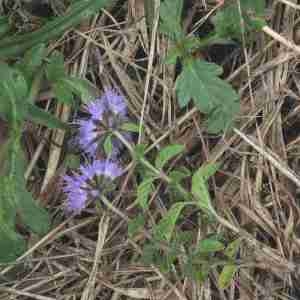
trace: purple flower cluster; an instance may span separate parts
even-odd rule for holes
[[[81,212],[85,207],[88,200],[97,198],[105,189],[105,185],[122,174],[122,170],[119,165],[115,161],[122,146],[119,140],[116,139],[112,140],[113,151],[108,159],[97,159],[99,147],[104,140],[103,139],[109,131],[118,129],[122,122],[127,121],[127,106],[124,98],[117,90],[111,89],[106,89],[103,95],[99,98],[85,106],[88,117],[76,120],[76,124],[79,126],[78,135],[76,141],[79,146],[88,156],[91,162],[80,167],[78,171],[72,173],[72,175],[65,175],[63,178],[64,183],[63,190],[67,197],[67,211],[77,214]],[[130,134],[124,132],[124,138],[130,140]]]
[[[85,109],[89,116],[88,118],[82,118],[76,121],[79,126],[79,135],[77,139],[77,142],[82,151],[83,151],[91,158],[95,158],[99,147],[103,144],[103,140],[112,129],[119,129],[120,125],[127,120],[127,108],[124,97],[116,90],[112,89],[106,89],[104,94],[99,98],[85,106]],[[114,147],[111,157],[116,158],[122,145],[117,139],[113,138],[112,143]],[[125,135],[124,138],[130,139],[130,135]]]
[[[100,178],[108,180],[113,180],[122,174],[122,169],[115,162],[108,160],[96,160],[91,163],[80,167],[78,172],[74,172],[71,176],[67,175],[64,176],[64,185],[63,190],[67,197],[67,211],[69,212],[80,213],[82,209],[86,206],[87,201],[90,199],[94,199],[100,195],[100,189],[97,182]]]

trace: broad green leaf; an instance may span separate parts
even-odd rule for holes
[[[136,124],[131,122],[125,122],[127,123],[123,123],[121,126],[121,129],[125,131],[136,133],[140,132],[139,131],[139,125]]]
[[[182,202],[177,202],[170,208],[166,214],[154,228],[154,237],[159,240],[163,240],[170,241],[175,227],[176,222],[183,208],[185,207],[186,203]]]
[[[93,90],[94,90],[91,85],[88,81],[80,78],[70,77],[66,77],[62,79],[61,80],[61,81],[65,87],[66,87],[71,91],[77,96],[80,97],[81,101],[86,104],[95,99],[95,94],[94,96]]]
[[[50,57],[50,60],[45,69],[47,78],[50,82],[54,83],[65,77],[66,74],[64,64],[64,59],[63,54],[57,51],[54,51]]]
[[[184,179],[190,176],[191,176],[191,172],[187,168],[183,167],[182,168],[176,169],[172,171],[169,173],[169,177],[171,178],[172,183],[179,183]]]
[[[27,106],[28,110],[28,114],[27,118],[32,121],[45,126],[52,129],[60,128],[63,129],[69,129],[68,125],[42,109],[41,109],[36,106],[29,103],[28,104]]]
[[[144,227],[145,223],[145,219],[143,215],[141,214],[138,215],[138,216],[128,222],[128,233],[129,237],[134,237],[140,230],[140,229]]]
[[[12,262],[19,256],[25,252],[26,246],[24,239],[17,233],[11,228],[4,223],[3,224],[3,220],[0,220],[0,237],[1,235],[0,242],[0,263],[7,263]]]
[[[103,147],[104,147],[105,154],[109,156],[112,153],[113,149],[112,137],[113,136],[109,135],[105,138]]]
[[[235,265],[226,265],[221,272],[218,279],[218,286],[222,289],[229,287],[232,281],[233,280],[238,269],[239,268]]]
[[[215,215],[216,213],[211,203],[211,200],[207,185],[205,178],[203,178],[202,173],[203,172],[201,168],[197,171],[196,171],[192,178],[192,193],[195,198],[197,202],[197,203],[201,209],[210,214]]]
[[[11,26],[10,26],[8,17],[4,16],[0,16],[0,38],[4,35],[9,31]]]
[[[30,192],[27,191],[26,187],[26,183],[24,177],[24,173],[26,165],[26,160],[23,151],[20,149],[18,149],[16,160],[16,170],[14,180],[15,186],[15,190],[12,192],[15,196],[16,207],[18,214],[25,225],[29,227],[30,230],[40,235],[44,235],[49,231],[50,227],[50,219],[48,214],[33,198]]]
[[[222,9],[218,10],[217,14],[212,18],[213,22],[215,26],[216,35],[221,38],[225,38],[236,39],[241,40],[243,30],[241,26],[241,17],[237,1],[233,1]],[[264,16],[265,0],[240,0],[242,14],[245,34],[247,34],[255,30],[259,30],[266,24],[263,18]]]
[[[176,144],[172,145],[169,145],[164,148],[161,150],[159,152],[156,158],[155,163],[156,168],[161,169],[162,169],[167,162],[174,157],[179,154],[183,152],[185,148],[184,145]]]
[[[42,235],[46,234],[50,228],[50,219],[47,211],[37,204],[30,193],[26,190],[24,185],[17,190],[18,206],[17,211],[25,225],[27,225],[31,230],[37,234]]]
[[[135,160],[138,161],[143,158],[145,157],[145,153],[147,146],[147,145],[142,144],[138,144],[134,146],[134,148],[133,155]]]
[[[52,86],[54,94],[58,101],[65,104],[72,105],[73,103],[73,95],[71,90],[61,81],[56,81]]]
[[[196,251],[199,253],[208,253],[206,254],[212,253],[226,249],[223,243],[215,239],[209,238],[208,238],[200,241],[197,247]]]
[[[46,45],[42,43],[43,44],[38,44],[36,45],[32,48],[27,51],[26,52],[22,60],[18,63],[17,63],[16,67],[22,71],[28,81],[32,80],[36,71],[42,66],[43,60],[46,54]]]
[[[183,33],[181,25],[181,20],[183,5],[183,0],[166,0],[163,2],[161,2],[160,7],[160,23],[159,28],[161,32],[167,35],[171,38],[176,40],[180,40],[183,36]]]
[[[150,177],[143,180],[139,185],[137,189],[137,202],[145,211],[148,207],[148,202],[149,196],[153,189],[153,183],[155,179],[154,177]]]
[[[215,163],[210,163],[205,165],[204,165],[200,167],[198,171],[198,175],[200,176],[206,181],[217,172],[219,168],[219,164]]]
[[[190,102],[191,98],[200,111],[208,115],[207,126],[210,133],[217,133],[222,131],[232,124],[233,120],[239,109],[239,97],[232,87],[225,81],[218,77],[223,73],[222,68],[215,64],[206,62],[201,60],[188,60],[184,62],[183,70],[176,80],[175,86],[177,93],[180,107],[185,107]]]
[[[93,14],[98,13],[100,9],[104,7],[110,1],[106,0],[88,0],[86,1],[78,1],[73,5],[71,6],[66,15],[56,18],[51,21],[47,22],[43,27],[38,30],[25,34],[23,33],[19,35],[2,39],[0,45],[0,57],[2,58],[14,56],[18,55],[38,44],[47,42],[62,34],[67,30],[78,24],[85,18]]]

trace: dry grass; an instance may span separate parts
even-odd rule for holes
[[[180,279],[174,274],[169,278],[154,267],[141,265],[136,259],[145,238],[142,233],[133,240],[128,238],[126,220],[113,211],[95,211],[92,207],[82,216],[67,219],[62,212],[63,195],[57,180],[65,171],[61,164],[65,151],[56,145],[62,145],[65,138],[64,132],[38,130],[40,139],[28,140],[32,162],[29,166],[26,176],[33,186],[41,202],[48,207],[53,216],[53,230],[41,240],[31,237],[29,250],[14,264],[1,268],[0,299],[62,299],[103,300],[140,299],[243,300],[262,299],[267,300],[300,299],[299,277],[300,241],[300,205],[299,201],[300,185],[300,129],[299,116],[300,110],[299,53],[293,42],[299,42],[299,7],[294,0],[269,1],[270,14],[269,27],[279,34],[271,36],[273,32],[265,28],[265,33],[257,34],[256,42],[237,51],[226,65],[229,80],[240,93],[242,108],[235,130],[218,137],[207,135],[201,126],[203,118],[196,110],[182,111],[177,107],[173,87],[176,71],[175,67],[163,65],[163,59],[171,43],[157,32],[158,15],[154,16],[154,25],[150,32],[146,28],[143,0],[120,1],[55,42],[50,46],[64,51],[70,73],[89,78],[98,89],[106,85],[120,86],[127,98],[131,116],[146,128],[144,135],[140,135],[139,141],[148,143],[150,151],[174,142],[185,143],[187,150],[184,157],[176,162],[194,170],[204,162],[222,162],[222,168],[211,183],[211,189],[216,210],[223,218],[220,223],[193,227],[194,233],[198,238],[215,231],[222,232],[230,240],[238,233],[243,239],[240,255],[241,269],[231,287],[225,291],[218,289],[214,272],[203,286],[186,278]],[[125,215],[132,215],[134,211],[135,190],[134,165],[130,164],[113,205]],[[208,15],[216,7],[213,1],[195,1],[185,15],[184,24],[189,32]],[[162,183],[152,197],[152,208],[148,215],[150,220],[166,212],[166,204],[160,193]],[[63,120],[70,119],[72,113],[66,106],[57,106],[55,114]],[[36,163],[40,159],[47,167],[44,173],[35,169]],[[41,95],[44,100],[51,102],[51,94]],[[43,137],[53,142],[50,147]]]

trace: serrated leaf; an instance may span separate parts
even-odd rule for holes
[[[243,29],[241,26],[241,17],[237,1],[233,1],[233,2],[226,6],[222,9],[218,10],[217,14],[212,18],[215,28],[216,35],[221,38],[228,38],[237,39],[241,40],[242,36]],[[242,15],[244,20],[243,24],[245,25],[244,30],[246,34],[254,30],[258,30],[262,28],[265,24],[263,19],[265,4],[265,0],[240,0]]]
[[[113,150],[112,136],[110,135],[109,135],[105,138],[104,143],[104,145],[103,145],[105,153],[107,156],[111,155],[111,154]]]
[[[206,181],[204,177],[202,175],[203,170],[201,168],[193,175],[192,180],[192,193],[196,200],[200,208],[201,209],[210,214],[215,215],[216,213],[211,203],[211,200]]]
[[[60,81],[56,81],[52,86],[54,94],[58,101],[65,104],[72,105],[73,103],[73,95],[71,90],[66,86],[64,82]]]
[[[202,252],[203,254],[208,253],[206,254],[212,253],[223,250],[225,249],[225,245],[221,242],[215,239],[209,238],[208,238],[200,241],[197,247],[196,251],[201,254]]]
[[[229,287],[232,281],[233,280],[238,269],[239,268],[235,265],[225,265],[218,279],[218,286],[222,289]]]
[[[131,122],[127,122],[125,124],[124,122],[121,126],[121,129],[128,132],[139,133],[139,125],[136,124]]]
[[[140,229],[144,227],[145,223],[145,219],[143,215],[141,214],[138,215],[138,216],[132,219],[128,222],[128,233],[129,237],[134,237],[140,230]]]
[[[166,0],[160,4],[160,24],[159,28],[161,32],[169,36],[170,38],[179,40],[183,37],[183,33],[181,25],[181,20],[183,5],[183,0]]]
[[[184,145],[176,144],[172,145],[169,145],[160,150],[157,156],[155,161],[155,165],[157,169],[162,169],[167,162],[174,157],[179,154],[183,152],[185,148]]]
[[[165,215],[160,221],[154,228],[154,235],[155,239],[162,240],[170,241],[175,227],[176,222],[183,208],[185,207],[186,203],[182,202],[178,202],[172,205],[172,206]]]
[[[49,128],[54,129],[59,128],[67,130],[69,128],[67,124],[61,121],[49,113],[41,109],[36,106],[29,103],[28,102],[27,109],[28,109],[28,113],[27,118],[32,121],[45,126]]]
[[[153,189],[153,183],[155,179],[154,177],[150,177],[143,180],[142,183],[140,183],[137,189],[137,202],[145,211],[148,207],[148,202],[149,196]]]
[[[180,107],[185,107],[192,98],[195,104],[201,112],[208,114],[207,125],[210,133],[217,133],[225,129],[232,124],[234,117],[239,111],[239,97],[232,87],[225,81],[219,78],[223,71],[221,67],[213,63],[209,63],[201,60],[187,60],[183,66],[183,70],[176,80],[175,86],[177,93]],[[218,117],[225,126],[221,128],[219,124],[215,122],[215,117]],[[218,114],[213,115],[214,111],[218,111]],[[212,120],[209,119],[212,114]]]

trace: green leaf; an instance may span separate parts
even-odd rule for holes
[[[24,184],[18,191],[18,212],[20,215],[23,222],[35,233],[40,235],[44,235],[49,231],[50,227],[50,219],[48,214],[46,210],[39,206],[36,202],[32,197],[31,193],[26,190]]]
[[[177,220],[183,208],[185,207],[186,203],[182,202],[177,202],[170,208],[166,214],[154,228],[154,237],[158,240],[165,240],[169,242],[171,239],[175,226]]]
[[[20,62],[16,64],[17,68],[21,70],[25,76],[27,80],[32,80],[36,71],[42,66],[43,60],[46,54],[46,45],[42,43],[43,44],[38,44],[36,45],[32,48],[27,51],[26,52],[23,58]]]
[[[78,155],[73,154],[69,153],[68,153],[65,158],[64,162],[64,166],[67,168],[74,169],[78,169],[80,166],[80,156]]]
[[[26,244],[23,238],[11,228],[1,220],[0,221],[0,237],[1,235],[0,244],[0,263],[7,263],[12,262],[19,256],[24,253],[26,248]]]
[[[17,211],[25,225],[27,225],[30,230],[40,235],[44,235],[49,231],[50,227],[50,219],[48,214],[33,198],[31,193],[27,191],[26,187],[26,183],[24,177],[24,173],[26,164],[25,162],[26,160],[23,152],[20,148],[16,154],[16,169],[14,181],[15,181],[15,189],[13,192],[15,196],[15,199]]]
[[[196,200],[200,208],[201,209],[210,214],[215,215],[216,213],[211,203],[211,200],[206,181],[204,177],[203,176],[203,169],[199,167],[199,170],[193,175],[192,180],[192,193]]]
[[[239,97],[232,87],[225,81],[219,78],[222,73],[222,68],[215,64],[206,62],[201,60],[189,60],[184,63],[183,70],[176,80],[175,86],[177,93],[180,107],[185,107],[192,98],[195,104],[201,112],[208,114],[207,126],[210,133],[217,133],[222,131],[232,124],[233,120],[239,109]]]
[[[191,174],[190,170],[184,167],[178,169],[176,169],[172,171],[169,173],[169,177],[171,178],[172,183],[179,183],[184,179],[190,176],[191,176]]]
[[[134,146],[133,156],[136,161],[140,161],[141,159],[145,157],[145,153],[146,151],[147,145],[142,144],[138,144]]]
[[[196,251],[201,254],[201,253],[205,254],[206,253],[212,253],[223,250],[225,249],[225,245],[221,242],[215,239],[209,238],[208,238],[200,241],[197,247],[197,249]]]
[[[153,189],[153,183],[155,179],[154,177],[150,177],[143,180],[139,185],[137,189],[137,202],[145,211],[148,207],[148,200],[149,196]]]
[[[95,95],[92,93],[93,89],[91,85],[87,80],[79,78],[71,77],[66,77],[61,79],[61,81],[67,89],[68,89],[73,92],[76,96],[80,97],[82,102],[87,104],[88,103],[94,99],[95,99]]]
[[[0,16],[0,38],[8,32],[9,32],[11,26],[10,26],[8,17],[4,16]]]
[[[111,155],[111,154],[113,150],[112,135],[108,135],[105,139],[103,147],[104,147],[105,154],[108,156]]]
[[[241,26],[241,16],[239,10],[237,1],[233,1],[228,5],[227,5],[222,9],[218,10],[217,14],[213,18],[212,20],[215,26],[216,35],[221,38],[237,39],[240,40],[242,39],[242,34],[243,30]],[[259,30],[266,24],[263,18],[264,16],[265,0],[240,0],[242,16],[244,20],[244,29],[247,39],[247,34],[255,30]]]
[[[153,28],[153,22],[155,14],[155,2],[153,1],[144,1],[144,6],[146,21],[146,23],[150,30]]]
[[[179,40],[184,36],[181,25],[181,19],[183,7],[183,0],[166,0],[160,4],[160,23],[159,28],[161,32],[169,36],[170,38],[174,39]]]
[[[198,171],[198,176],[201,176],[203,178],[205,182],[217,172],[220,166],[218,163],[210,163],[201,166]]]
[[[88,0],[86,1],[78,1],[70,7],[67,14],[63,16],[56,18],[51,21],[47,22],[43,27],[38,30],[25,34],[23,33],[19,35],[2,39],[0,45],[0,57],[2,58],[14,56],[18,55],[38,44],[47,42],[62,34],[67,30],[78,24],[85,18],[93,14],[98,13],[100,9],[104,7],[110,1],[106,0]]]
[[[228,287],[234,278],[235,275],[238,269],[238,266],[234,264],[230,264],[225,266],[224,266],[220,275],[219,274],[218,283],[220,288],[224,289]],[[241,242],[241,239],[236,239],[227,246],[224,252],[225,256],[232,260],[233,259],[235,259],[238,253]]]
[[[12,109],[11,105],[12,101],[16,104],[17,111],[16,112],[16,116],[17,120],[23,120],[27,113],[26,106],[26,102],[28,90],[27,84],[25,79],[23,75],[19,70],[12,68],[5,63],[0,62],[0,113],[6,120],[11,121],[11,117]]]
[[[28,104],[27,106],[28,110],[28,114],[27,118],[34,122],[39,123],[37,124],[43,125],[49,128],[54,129],[58,128],[68,130],[69,128],[67,124],[61,121],[49,113],[41,109],[36,106],[29,103]]]
[[[73,95],[71,90],[61,81],[58,81],[54,83],[52,87],[54,92],[55,96],[59,102],[70,105],[74,104],[73,103]]]
[[[142,228],[144,227],[145,223],[145,219],[143,215],[141,214],[138,215],[138,216],[128,222],[128,233],[129,237],[133,238],[141,229]]]
[[[226,265],[221,272],[218,279],[218,286],[222,289],[229,287],[232,281],[233,280],[238,269],[239,268],[235,265]]]
[[[123,123],[121,126],[121,129],[128,132],[139,133],[139,125],[136,124],[132,122],[125,122],[127,123]]]
[[[230,258],[234,259],[236,256],[239,250],[240,244],[241,244],[241,240],[240,239],[236,239],[227,246],[225,251],[224,254],[229,258]]]
[[[55,83],[60,80],[66,76],[64,64],[64,59],[63,54],[57,51],[54,51],[50,57],[50,60],[45,69],[47,78],[50,82]]]
[[[155,165],[157,169],[162,169],[167,162],[175,156],[183,152],[185,148],[184,145],[176,144],[172,145],[169,145],[164,148],[161,150],[159,152],[157,156],[155,161]]]

